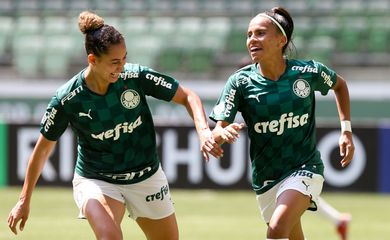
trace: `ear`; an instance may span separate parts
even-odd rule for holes
[[[283,36],[282,37],[280,43],[283,47],[284,46],[286,45],[288,41],[287,42],[287,37]]]
[[[96,64],[96,58],[94,54],[90,53],[89,55],[88,53],[87,60],[88,58],[88,63],[94,65]]]

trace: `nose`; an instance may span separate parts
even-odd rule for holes
[[[250,45],[255,41],[257,40],[253,35],[252,36],[248,36],[247,39],[247,45],[249,48],[249,44]]]

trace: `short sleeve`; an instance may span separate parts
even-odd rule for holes
[[[237,85],[236,80],[236,75],[232,75],[227,82],[220,96],[209,117],[212,121],[226,121],[232,123],[234,120],[239,108],[240,98],[240,92]]]
[[[167,75],[162,74],[149,68],[141,66],[140,76],[139,81],[140,79],[140,84],[143,89],[145,94],[159,99],[167,101],[171,101],[175,94],[180,83],[175,79]]]
[[[41,127],[40,131],[43,136],[50,140],[55,141],[59,139],[68,126],[69,122],[63,107],[60,102],[56,96],[54,96],[49,103],[40,125]]]
[[[337,75],[334,71],[323,64],[319,62],[314,62],[314,63],[318,69],[317,76],[315,79],[315,89],[313,90],[321,92],[322,95],[326,95],[331,88],[336,84],[337,80]]]

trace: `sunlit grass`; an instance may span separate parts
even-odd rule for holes
[[[177,218],[180,230],[181,240],[232,240],[265,239],[266,227],[259,215],[254,193],[249,191],[174,190],[172,194],[175,205]],[[71,188],[48,188],[38,187],[34,193],[32,203],[30,217],[24,230],[15,237],[8,229],[6,220],[9,212],[18,199],[20,188],[6,188],[0,189],[0,217],[2,224],[0,224],[0,240],[18,239],[35,240],[95,239],[87,221],[77,219],[78,210],[73,200]],[[390,195],[366,194],[358,194],[324,193],[323,197],[330,203],[335,206],[341,211],[350,212],[353,217],[350,232],[350,240],[364,240],[368,239],[383,240],[389,239],[390,233],[390,219],[388,215],[390,211]],[[308,211],[303,218],[304,231],[308,240],[335,240],[339,239],[335,231],[335,225],[314,213]],[[125,218],[122,224],[125,239],[135,240],[140,239],[145,239],[140,229],[131,219]]]

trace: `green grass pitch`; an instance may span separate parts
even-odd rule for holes
[[[180,238],[184,240],[234,240],[265,239],[266,227],[259,215],[254,193],[249,191],[178,190],[173,188],[172,195],[175,202],[176,213],[180,231]],[[7,227],[7,215],[16,202],[21,188],[0,188],[0,240],[18,239],[33,240],[45,240],[94,239],[93,233],[86,220],[80,220],[76,218],[78,211],[72,197],[72,192],[70,188],[52,188],[38,187],[34,192],[29,220],[24,230],[15,237]],[[364,240],[368,239],[383,240],[390,239],[390,195],[386,195],[362,193],[325,193],[321,196],[341,211],[350,212],[353,216],[350,228],[350,240]],[[303,218],[304,231],[308,240],[338,240],[336,233],[334,225],[312,212],[306,212]],[[135,223],[128,218],[124,218],[122,225],[125,239],[134,240],[145,239],[141,231]]]

